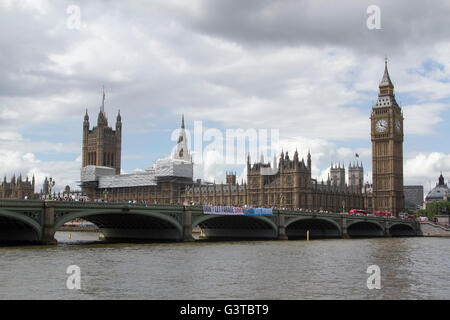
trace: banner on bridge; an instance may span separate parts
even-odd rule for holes
[[[272,208],[244,208],[243,207],[244,215],[251,216],[273,216],[273,212]]]
[[[203,205],[203,213],[206,214],[229,215],[235,215],[258,216],[273,216],[273,212],[272,208],[256,208],[248,207],[240,208],[242,207],[223,206],[219,206]]]

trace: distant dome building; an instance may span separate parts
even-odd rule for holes
[[[442,174],[439,177],[438,183],[436,185],[428,194],[425,199],[426,203],[431,202],[444,201],[448,201],[449,199],[450,191],[447,185],[444,181],[444,178]]]

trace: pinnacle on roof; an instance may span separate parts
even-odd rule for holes
[[[385,58],[385,68],[383,77],[379,85],[380,89],[382,87],[391,87],[393,88],[394,86],[390,78],[387,66],[387,58]]]
[[[103,94],[102,99],[103,97],[101,108],[100,106],[100,110],[103,114],[104,112],[104,107],[105,97],[104,84],[103,86]]]
[[[103,87],[103,93],[102,100],[102,104],[100,107],[99,116],[98,114],[97,124],[98,126],[102,125],[106,126],[108,125],[108,121],[106,116],[104,108],[105,102],[105,96],[104,85]]]
[[[444,185],[445,184],[443,174],[442,176],[442,171],[439,177],[439,185]]]

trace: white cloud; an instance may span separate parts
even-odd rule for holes
[[[418,105],[408,105],[403,107],[403,111],[405,120],[404,126],[406,135],[414,134],[419,135],[429,135],[434,134],[438,124],[444,121],[441,115],[443,111],[450,109],[450,104],[430,103],[425,103]]]
[[[17,178],[20,174],[24,179],[27,175],[31,181],[32,176],[35,175],[35,192],[39,192],[42,187],[45,177],[53,177],[56,182],[54,190],[56,192],[62,191],[66,185],[70,185],[71,189],[79,189],[78,185],[81,163],[81,155],[72,161],[42,161],[36,158],[36,155],[30,152],[12,151],[10,150],[0,149],[0,177],[6,176],[8,181],[14,174]]]
[[[77,143],[52,142],[43,140],[39,141],[28,139],[23,138],[21,134],[17,132],[9,131],[4,132],[0,132],[0,149],[7,150],[13,150],[17,152],[21,152],[26,153],[30,152],[33,153],[78,153],[81,149],[81,145]]]
[[[434,187],[438,181],[438,176],[442,173],[447,182],[450,176],[450,154],[439,152],[431,152],[427,153],[419,152],[409,156],[405,161],[404,168],[404,185],[422,185],[424,188],[424,197]]]
[[[210,150],[203,154],[203,165],[200,167],[202,171],[201,175],[203,179],[209,182],[213,182],[216,178],[218,183],[219,182],[223,181],[225,176],[223,163],[223,157],[218,151],[214,150]]]
[[[66,26],[68,1],[1,1],[0,28],[7,31],[0,36],[2,78],[0,82],[0,149],[4,151],[5,174],[19,169],[14,160],[28,171],[37,167],[49,175],[63,167],[74,168],[79,164],[57,160],[71,153],[80,153],[81,144],[64,141],[50,142],[34,138],[25,139],[25,130],[31,127],[39,129],[81,121],[85,108],[98,110],[101,99],[101,86],[104,82],[107,89],[107,111],[121,108],[124,121],[129,140],[147,139],[148,127],[184,112],[190,120],[212,120],[221,128],[274,128],[280,130],[280,145],[292,155],[297,147],[302,158],[311,149],[314,177],[323,177],[332,161],[342,161],[347,165],[357,152],[365,165],[370,166],[369,111],[377,96],[377,87],[383,71],[383,57],[387,52],[390,61],[389,68],[398,95],[409,100],[404,109],[406,135],[424,136],[434,134],[436,126],[446,121],[445,114],[449,107],[444,100],[449,99],[448,82],[450,75],[448,28],[448,7],[444,1],[429,3],[398,1],[382,1],[383,30],[379,32],[365,30],[365,10],[369,1],[330,4],[319,1],[286,1],[278,3],[249,1],[189,1],[172,0],[138,3],[80,1],[82,29],[70,31]],[[205,158],[204,167],[198,170],[206,180],[224,179],[223,167],[215,165],[218,155],[210,151]],[[142,149],[140,144],[136,149],[128,149],[123,159],[131,162]],[[77,180],[78,174],[57,172],[60,181]],[[39,160],[39,152],[53,152],[55,161]],[[432,61],[444,67],[428,70],[423,64]],[[71,136],[81,136],[81,128]]]
[[[425,153],[421,152],[413,155],[405,160],[404,172],[405,180],[405,184],[421,184],[426,185],[431,180],[434,184],[441,172],[448,178],[450,175],[450,154],[438,152]]]

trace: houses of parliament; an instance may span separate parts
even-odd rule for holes
[[[395,100],[394,87],[385,61],[384,73],[379,86],[378,100],[371,110],[371,127],[373,186],[363,184],[364,171],[361,163],[350,164],[348,168],[348,183],[346,183],[346,171],[344,165],[332,165],[327,181],[318,181],[312,178],[311,173],[312,155],[308,152],[307,159],[300,159],[297,151],[292,156],[282,152],[278,159],[272,163],[261,161],[253,163],[248,155],[247,164],[247,181],[238,183],[235,173],[227,173],[225,183],[208,183],[193,179],[193,163],[188,149],[183,116],[176,152],[168,159],[157,160],[153,167],[142,172],[130,174],[120,174],[122,119],[119,111],[116,119],[115,130],[109,126],[104,107],[104,98],[97,120],[97,125],[90,129],[89,117],[87,111],[84,119],[83,130],[81,185],[83,191],[91,199],[105,198],[111,201],[127,201],[132,200],[166,204],[182,204],[187,201],[203,204],[238,206],[301,208],[308,210],[323,210],[336,212],[353,208],[386,211],[397,215],[404,207],[403,182],[403,119],[402,110]]]
[[[403,117],[401,108],[396,102],[393,85],[385,62],[384,74],[380,83],[377,103],[371,108],[372,177],[373,185],[364,184],[364,171],[362,163],[350,163],[348,167],[348,184],[346,180],[346,168],[340,164],[332,164],[327,181],[318,181],[312,178],[311,171],[313,158],[309,151],[305,160],[300,158],[297,150],[292,156],[287,152],[281,152],[280,156],[271,163],[262,159],[253,163],[248,155],[246,168],[247,180],[238,182],[234,172],[227,173],[225,183],[209,183],[193,179],[193,163],[188,148],[183,115],[176,152],[168,158],[157,160],[152,167],[140,172],[129,174],[121,174],[122,119],[119,111],[117,115],[114,129],[109,126],[105,111],[104,98],[97,119],[96,125],[91,129],[88,112],[84,115],[82,142],[82,163],[80,184],[83,192],[91,199],[106,199],[110,201],[127,201],[131,200],[165,204],[181,204],[188,202],[213,205],[267,207],[277,207],[318,211],[320,210],[337,212],[354,208],[371,211],[378,210],[398,214],[405,206],[403,186]],[[1,198],[31,199],[39,197],[34,193],[35,185],[34,178],[22,180],[20,176],[7,183],[6,176],[0,186],[0,194]]]

